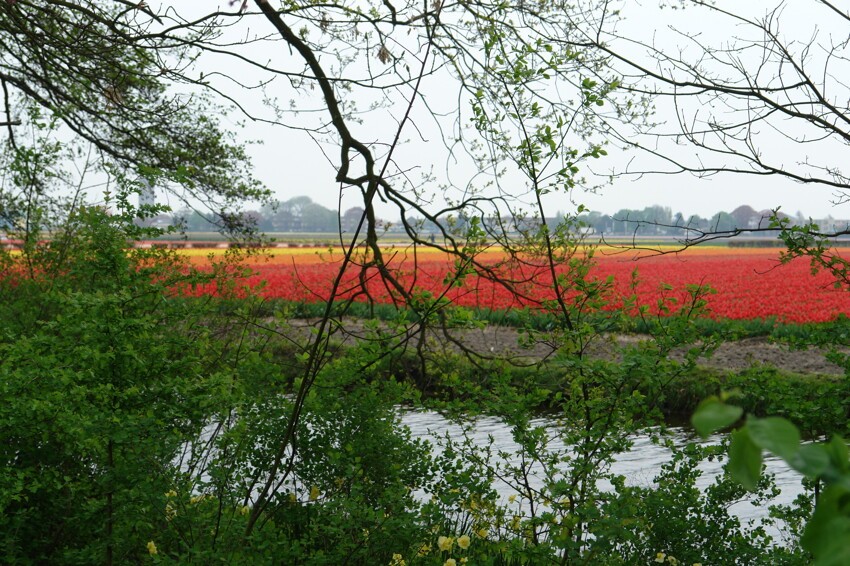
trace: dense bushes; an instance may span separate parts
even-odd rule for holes
[[[806,563],[798,547],[776,548],[767,534],[744,527],[727,509],[743,492],[725,476],[706,494],[695,488],[697,462],[713,454],[693,448],[677,453],[652,485],[636,487],[610,472],[611,461],[630,446],[633,432],[657,423],[670,388],[695,370],[701,336],[689,317],[658,318],[649,328],[656,339],[622,348],[618,363],[586,357],[581,340],[594,334],[591,313],[575,312],[576,332],[547,332],[561,347],[553,362],[533,370],[470,364],[452,356],[398,357],[408,339],[405,319],[374,328],[370,338],[333,357],[324,348],[311,384],[299,405],[292,392],[301,391],[312,351],[288,342],[278,331],[288,316],[256,318],[263,309],[240,289],[236,263],[219,264],[211,273],[198,273],[168,249],[125,250],[136,228],[124,219],[91,208],[74,216],[61,248],[50,245],[34,255],[7,256],[0,347],[0,561],[11,564],[172,563],[333,564],[529,564],[562,563],[631,564],[663,559],[751,564]],[[428,442],[415,439],[399,420],[398,406],[438,407],[457,418],[461,433]],[[514,449],[471,441],[469,414],[483,411],[501,415],[512,432]],[[215,281],[223,298],[184,300],[180,290]],[[682,362],[669,359],[669,352],[686,346],[693,350]],[[542,424],[536,416],[545,405],[557,427]],[[498,481],[515,493],[507,499],[493,488]],[[604,284],[586,290],[601,304]],[[778,396],[775,407],[794,408]],[[698,294],[687,308],[699,310]],[[22,271],[26,259],[37,268]]]

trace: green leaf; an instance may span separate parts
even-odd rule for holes
[[[814,479],[823,473],[829,465],[829,456],[824,446],[817,444],[803,444],[800,449],[786,461],[792,468],[810,478]]]
[[[758,446],[769,451],[787,461],[795,455],[800,447],[800,435],[798,429],[789,421],[780,417],[769,417],[762,419],[749,417],[747,423],[750,439]]]
[[[839,531],[841,538],[835,539],[830,543],[828,548],[822,554],[822,556],[818,556],[813,563],[813,566],[845,566],[850,563],[850,545],[845,544],[846,538],[850,533],[850,529],[846,528],[850,520],[842,519],[841,522],[845,524],[843,530],[835,529]]]
[[[839,436],[834,436],[826,445],[827,451],[833,464],[838,471],[843,474],[850,472],[850,462],[848,462],[848,448],[844,439]]]
[[[697,432],[704,438],[714,431],[730,426],[740,419],[744,411],[740,407],[728,405],[721,402],[715,397],[711,397],[701,402],[691,418],[691,422]]]
[[[849,563],[840,561],[843,556],[842,548],[850,548],[845,542],[850,534],[850,518],[842,514],[842,502],[848,495],[847,491],[837,486],[829,486],[821,493],[812,517],[807,524],[801,539],[802,547],[813,554],[817,565],[841,565]]]
[[[761,450],[750,438],[747,427],[732,432],[729,450],[729,472],[733,478],[749,491],[755,491],[760,477],[762,465],[762,457]]]

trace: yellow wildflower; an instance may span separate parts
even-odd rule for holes
[[[482,527],[477,530],[475,534],[480,538],[484,539],[487,538],[488,532],[487,528]]]
[[[451,537],[441,536],[438,539],[438,548],[442,551],[447,551],[445,552],[451,551],[455,540]]]
[[[700,563],[694,563],[693,566],[702,566],[702,564]]]
[[[165,512],[166,518],[169,522],[170,521],[177,515],[177,510],[172,506],[171,502],[166,503]]]
[[[154,542],[153,541],[149,541],[146,546],[148,551],[150,555],[156,555],[158,552],[157,548]]]
[[[241,515],[246,516],[249,514],[250,510],[249,506],[245,505],[246,506],[242,506],[240,510]]]
[[[514,503],[516,500],[516,495],[512,495],[514,494],[510,495],[508,499],[509,503]]]
[[[470,537],[466,535],[461,535],[463,536],[458,537],[457,542],[458,546],[462,549],[464,550],[468,549],[471,543]]]
[[[657,563],[662,563],[664,562],[666,558],[666,554],[662,552],[658,552],[654,561]]]
[[[450,558],[446,560],[443,566],[457,566],[455,559],[451,558]]]
[[[460,564],[467,564],[468,560],[468,558],[466,557],[462,557],[460,560]]]
[[[294,503],[297,502],[297,498],[295,494],[294,493],[290,493],[288,497],[290,503]]]
[[[389,566],[406,566],[406,563],[401,554],[395,553],[392,556],[391,562],[390,562]]]
[[[310,501],[315,501],[320,497],[321,493],[318,487],[316,486],[312,486],[310,490],[309,497]]]
[[[172,498],[177,496],[177,495],[176,491],[172,489],[165,493],[165,496],[169,498]]]
[[[672,566],[678,566],[678,561],[675,557],[671,556],[668,556],[667,559],[668,563]]]
[[[431,549],[431,548],[430,544],[424,544],[418,551],[417,556],[424,556],[430,553]]]

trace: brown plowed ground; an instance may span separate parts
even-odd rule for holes
[[[842,375],[844,371],[841,367],[826,361],[824,350],[814,349],[793,351],[781,345],[772,343],[765,338],[747,338],[721,344],[711,357],[701,360],[700,365],[724,369],[741,370],[756,364],[767,364],[789,372],[802,373]],[[553,346],[539,341],[531,348],[522,347],[519,343],[521,335],[516,328],[489,326],[481,329],[453,329],[446,333],[429,330],[427,334],[427,348],[433,352],[445,349],[456,352],[465,349],[482,356],[507,358],[523,364],[533,363],[554,354]],[[345,319],[334,336],[334,343],[345,346],[366,338],[367,333],[363,320]],[[613,341],[622,344],[648,339],[646,337],[633,335],[618,335],[598,339],[588,350],[593,356],[612,357]],[[302,340],[309,335],[309,329],[317,323],[309,320],[290,321],[291,326],[289,332]],[[420,340],[414,334],[407,346],[415,348]]]

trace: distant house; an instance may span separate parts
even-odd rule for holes
[[[761,214],[751,207],[747,205],[742,205],[731,212],[730,215],[733,219],[734,227],[738,229],[755,229],[759,227],[762,218]]]
[[[340,227],[343,232],[348,233],[352,233],[357,230],[358,227],[365,212],[365,209],[361,207],[353,207],[345,211],[345,212],[340,218]]]

